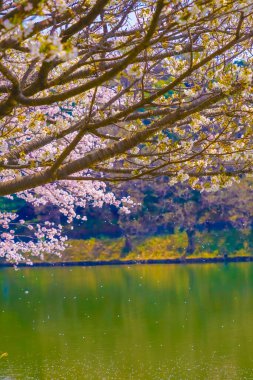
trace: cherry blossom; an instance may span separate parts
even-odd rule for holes
[[[58,207],[69,223],[82,217],[76,211],[78,207],[84,208],[89,204],[100,207],[106,204],[118,206],[120,213],[128,213],[132,206],[130,198],[116,199],[112,188],[122,182],[141,178],[148,180],[165,175],[171,185],[182,181],[201,191],[213,191],[220,187],[230,186],[242,176],[251,175],[253,162],[252,139],[252,38],[253,8],[252,1],[146,0],[139,2],[135,0],[120,1],[112,0],[23,0],[19,2],[12,0],[2,0],[0,4],[0,181],[0,196],[17,196],[36,206],[50,203]],[[66,243],[61,226],[45,225],[33,226],[22,222],[18,215],[2,212],[0,219],[2,232],[0,256],[14,263],[22,261],[30,262],[31,256],[62,252]]]

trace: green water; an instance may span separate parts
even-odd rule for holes
[[[215,379],[230,380],[253,379],[253,263],[223,265],[213,264],[180,266],[174,265],[162,265],[122,267],[34,268],[15,271],[11,269],[0,269],[0,353],[8,352],[8,357],[0,359],[0,379],[11,380],[17,379],[76,380],[125,380],[129,379],[158,380],[172,379],[179,380]]]

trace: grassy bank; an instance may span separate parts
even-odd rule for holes
[[[127,253],[124,252],[125,238],[111,239],[97,239],[93,238],[85,240],[71,240],[61,258],[55,257],[46,257],[46,261],[62,261],[67,262],[90,261],[132,260],[153,260],[178,259],[185,256],[188,240],[185,232],[178,232],[174,234],[157,236],[142,238],[135,238],[131,240],[132,250]],[[195,236],[195,252],[188,258],[210,258],[223,257],[225,254],[229,256],[251,256],[253,246],[252,233],[248,231],[241,232],[236,230],[231,231],[205,232],[203,233],[197,232]]]

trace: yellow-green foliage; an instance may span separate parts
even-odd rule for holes
[[[124,244],[124,238],[114,239],[102,239],[74,240],[70,241],[69,246],[64,253],[61,259],[63,261],[79,261],[90,260],[94,261],[99,260],[108,260],[119,259],[123,260],[154,259],[159,259],[174,258],[182,256],[187,245],[187,237],[185,233],[177,233],[173,235],[167,235],[147,238],[144,240],[135,239],[133,242],[133,250],[122,258],[122,251]]]
[[[196,232],[195,239],[195,249],[194,256],[201,256],[205,253],[211,257],[219,255],[227,254],[229,255],[234,254],[242,256],[243,255],[249,255],[251,250],[249,246],[250,237],[248,236],[250,231],[246,230],[242,231],[234,229],[229,230],[223,230],[207,232]]]
[[[68,247],[63,254],[61,260],[64,261],[81,261],[90,260],[94,261],[99,260],[106,260],[119,259],[124,243],[124,239],[121,238],[117,239],[98,239],[92,238],[85,240],[71,240]]]
[[[182,256],[186,248],[187,244],[187,237],[185,233],[175,233],[177,234],[170,235],[151,237],[148,238],[136,245],[134,249],[126,258],[129,259],[159,259],[174,258]]]
[[[150,237],[143,239],[137,238],[132,240],[133,250],[127,254],[122,254],[123,248],[125,243],[124,238],[112,239],[97,239],[93,238],[85,240],[71,240],[61,258],[51,256],[44,258],[48,261],[70,261],[74,262],[83,261],[96,261],[125,260],[160,259],[179,258],[185,255],[186,249],[188,242],[186,233],[177,231],[175,234]],[[249,244],[247,240],[247,231],[243,234],[237,231],[231,232],[221,231],[215,232],[197,232],[195,238],[196,248],[194,253],[189,257],[194,258],[212,258],[226,254],[240,256],[247,256],[251,254]]]

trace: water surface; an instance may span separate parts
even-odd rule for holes
[[[18,270],[0,269],[0,353],[8,352],[8,357],[0,359],[0,379],[44,380],[125,380],[129,379],[140,380],[199,380],[230,380],[253,379],[253,263],[223,265],[217,264],[191,265],[144,265],[116,267],[32,268]]]

